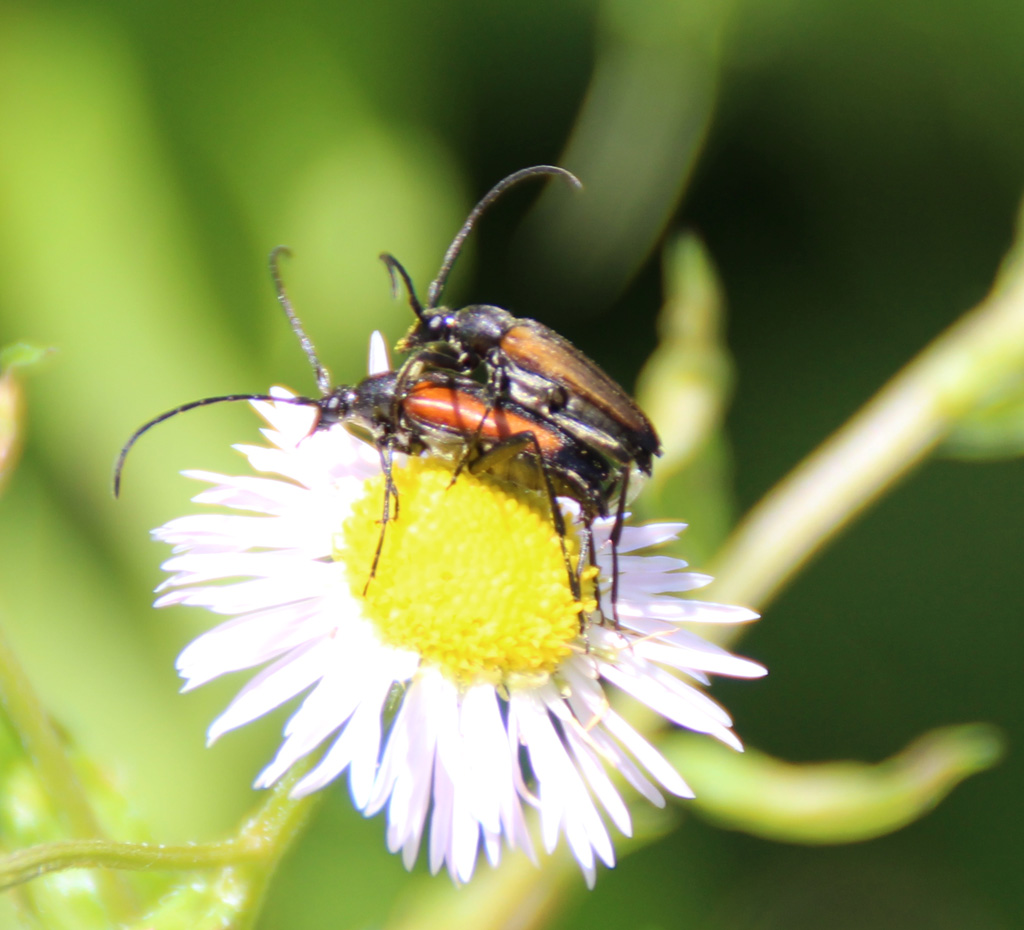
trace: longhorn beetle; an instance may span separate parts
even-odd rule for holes
[[[425,369],[449,370],[467,376],[483,368],[489,406],[498,411],[512,404],[571,436],[577,443],[608,460],[614,471],[608,495],[618,494],[618,502],[611,538],[612,568],[612,605],[614,614],[618,587],[617,553],[631,473],[651,474],[652,458],[663,451],[654,428],[641,409],[613,379],[568,340],[538,321],[516,317],[500,307],[476,303],[453,311],[440,305],[441,295],[465,241],[484,212],[507,190],[527,179],[542,176],[559,176],[578,189],[582,184],[573,174],[559,167],[544,165],[519,170],[500,181],[478,202],[447,249],[438,274],[428,287],[426,305],[420,302],[407,270],[390,254],[381,255],[392,277],[393,288],[401,279],[417,321],[395,348],[411,354],[400,370],[399,386]]]
[[[393,498],[397,517],[398,497],[392,475],[392,457],[395,452],[414,454],[427,450],[445,457],[468,460],[470,472],[500,471],[517,483],[545,492],[559,538],[573,597],[580,600],[579,572],[572,564],[565,544],[566,526],[555,494],[567,494],[578,501],[587,519],[580,562],[592,548],[590,524],[596,515],[607,516],[607,489],[612,477],[606,461],[571,435],[532,411],[510,401],[497,410],[487,400],[484,385],[451,372],[429,371],[413,382],[402,386],[400,372],[390,371],[368,377],[355,386],[333,386],[286,294],[277,263],[285,248],[279,247],[271,253],[270,266],[279,301],[313,368],[320,397],[276,397],[264,394],[237,394],[209,397],[178,406],[146,422],[133,433],[121,450],[114,468],[114,496],[118,496],[126,457],[138,439],[154,426],[178,414],[206,405],[247,400],[275,401],[317,407],[318,416],[314,431],[340,424],[367,438],[378,450],[386,483],[380,534],[364,592],[368,590],[379,563]],[[532,467],[511,469],[524,460]]]

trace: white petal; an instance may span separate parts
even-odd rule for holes
[[[620,555],[618,559],[619,572],[624,576],[623,581],[627,583],[632,583],[635,575],[641,577],[651,574],[670,574],[674,578],[685,578],[689,573],[678,572],[688,564],[681,560],[665,556],[640,556]],[[610,553],[606,559],[609,569],[611,564]],[[704,579],[708,576],[698,576]]]
[[[699,671],[734,677],[749,678],[763,677],[768,671],[759,664],[734,655],[694,636],[700,644],[682,646],[678,642],[650,639],[637,643],[634,648],[637,654],[646,659],[668,665],[685,672]],[[686,631],[675,631],[681,633]]]
[[[452,821],[455,802],[453,785],[445,770],[439,766],[436,755],[433,777],[433,807],[431,815],[429,838],[428,866],[431,874],[435,876],[450,855]],[[452,871],[452,876],[455,880],[458,876]]]
[[[571,689],[569,704],[577,718],[589,732],[590,738],[604,756],[631,786],[656,806],[663,807],[665,803],[662,795],[657,789],[643,774],[630,757],[626,755],[603,729],[601,725],[610,707],[600,685],[589,678],[577,674],[577,666],[570,665],[562,670]]]
[[[698,732],[708,733],[731,745],[735,744],[735,738],[728,728],[731,724],[731,719],[721,707],[691,686],[653,666],[640,667],[640,663],[629,663],[621,661],[616,665],[602,663],[602,674],[606,679],[666,717],[679,725]]]
[[[340,773],[349,767],[351,790],[353,801],[358,808],[369,795],[378,760],[381,737],[381,713],[391,682],[382,680],[377,682],[377,688],[364,693],[363,698],[345,727],[318,765],[296,784],[292,792],[292,797],[300,797],[317,790],[334,780]]]
[[[379,331],[375,331],[371,334],[369,351],[368,374],[373,375],[383,373],[391,370],[391,365],[388,348],[383,336]]]
[[[433,692],[428,683],[424,688],[424,677],[415,678],[406,694],[389,734],[371,799],[364,811],[369,816],[386,802],[388,806],[388,847],[392,852],[402,849],[404,862],[409,869],[415,861],[431,799],[436,741],[436,734],[432,724],[435,709],[431,700]]]
[[[622,532],[619,544],[619,551],[624,553],[650,547],[674,540],[686,527],[686,523],[657,523],[641,526],[623,526]],[[602,537],[606,539],[611,528],[610,520]]]
[[[609,710],[602,719],[602,726],[628,749],[633,755],[668,792],[680,797],[691,798],[695,795],[673,766],[645,739],[615,711]]]
[[[669,593],[682,593],[706,586],[711,581],[711,577],[693,572],[653,573],[643,573],[635,572],[625,577],[625,584],[620,586],[621,597],[632,600]]]
[[[631,615],[644,616],[677,622],[712,623],[739,623],[759,619],[759,614],[746,608],[732,605],[724,605],[678,598],[661,597],[651,599],[648,604],[634,605],[624,601],[619,603],[620,617],[624,608],[629,608]]]
[[[550,689],[549,700],[543,702],[539,694],[549,689],[541,688],[526,695],[513,695],[513,702],[521,711],[519,719],[526,748],[538,783],[542,826],[546,850],[552,851],[557,840],[559,828],[563,829],[574,856],[585,870],[593,867],[595,851],[609,866],[615,861],[610,839],[577,768],[573,764],[548,714],[550,707],[562,703],[554,689]]]
[[[517,801],[507,740],[497,701],[497,696],[492,686],[484,684],[469,688],[462,697],[459,710],[459,738],[462,743],[465,762],[465,784],[462,790],[467,796],[474,817],[485,831],[496,834],[501,832],[503,822],[508,822],[513,816],[513,807]]]
[[[595,751],[597,746],[581,729],[567,728],[565,732],[568,745],[576,760],[577,766],[619,830],[625,835],[631,836],[631,820],[626,806],[607,774]]]
[[[436,735],[437,747],[434,759],[434,808],[432,813],[429,846],[429,865],[431,873],[436,873],[446,860],[450,860],[453,837],[453,820],[456,815],[455,787],[462,768],[462,748],[457,737],[458,725],[457,693],[454,686],[437,674],[432,673],[424,677],[423,688],[431,692],[430,699],[432,710],[430,724]]]
[[[226,673],[263,664],[311,640],[318,639],[330,632],[330,618],[324,615],[318,600],[314,599],[299,605],[294,604],[242,616],[222,624],[192,641],[178,657],[177,670],[186,681],[183,690],[190,690]]]
[[[224,733],[250,722],[289,700],[319,679],[324,673],[324,652],[317,648],[319,644],[314,642],[294,651],[260,673],[243,688],[224,712],[213,722],[208,732],[208,743],[212,743]]]
[[[290,718],[286,727],[286,737],[273,761],[261,772],[254,783],[254,787],[269,787],[284,775],[295,763],[348,721],[355,708],[356,703],[346,687],[337,676],[329,677],[325,676],[305,700],[299,710]]]
[[[277,576],[266,578],[260,578],[235,584],[182,589],[163,595],[153,605],[160,607],[179,604],[204,607],[217,613],[232,614],[244,612],[265,606],[272,606],[306,600],[310,596],[329,592],[333,588],[337,588],[337,566],[316,562],[308,562],[286,577]]]
[[[192,498],[194,502],[216,506],[222,506],[274,515],[288,515],[294,508],[305,506],[308,492],[294,484],[276,479],[253,477],[235,477],[199,470],[182,471],[185,477],[210,483],[216,486],[200,492]]]

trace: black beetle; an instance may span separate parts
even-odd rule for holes
[[[454,311],[439,305],[441,294],[465,240],[484,211],[509,188],[528,178],[546,175],[562,177],[577,187],[580,181],[567,170],[543,164],[515,172],[498,183],[476,204],[445,254],[440,271],[428,289],[426,305],[420,303],[408,273],[394,257],[385,253],[382,257],[393,276],[398,275],[404,283],[417,321],[395,348],[412,354],[403,367],[403,380],[425,366],[471,374],[483,366],[493,405],[500,407],[507,399],[545,418],[587,446],[621,466],[633,467],[650,476],[652,457],[661,454],[661,445],[653,426],[636,403],[598,365],[557,332],[533,319],[519,318],[497,306],[476,303]]]
[[[511,404],[572,437],[582,447],[601,455],[613,464],[612,480],[606,485],[605,502],[617,495],[616,519],[610,538],[612,558],[612,610],[616,620],[618,585],[617,550],[632,471],[650,476],[653,458],[663,451],[654,427],[630,396],[592,360],[554,330],[535,320],[517,317],[498,306],[479,304],[452,310],[439,305],[447,279],[465,241],[481,215],[508,189],[528,178],[557,175],[576,187],[582,186],[574,174],[555,166],[541,165],[519,170],[500,181],[476,204],[445,253],[440,270],[428,288],[426,305],[420,303],[407,270],[390,254],[381,255],[395,284],[400,277],[417,320],[395,348],[411,354],[400,370],[399,385],[418,376],[424,369],[446,370],[469,376],[483,368],[489,406],[497,411]]]
[[[126,458],[136,441],[152,427],[180,413],[216,403],[259,400],[317,407],[318,416],[314,431],[340,424],[371,442],[379,452],[386,483],[380,534],[366,588],[377,570],[393,498],[397,517],[398,497],[392,477],[392,457],[395,452],[417,454],[425,450],[457,461],[475,473],[489,471],[518,484],[545,492],[560,541],[573,596],[580,599],[579,571],[572,566],[565,543],[566,525],[555,495],[564,494],[578,501],[586,519],[580,565],[592,550],[590,525],[596,516],[608,516],[606,503],[614,477],[605,459],[545,418],[507,399],[499,410],[490,403],[485,385],[452,372],[426,371],[416,380],[402,384],[401,372],[389,371],[369,376],[354,386],[331,386],[329,376],[288,299],[276,263],[282,247],[271,252],[270,264],[279,300],[313,368],[321,396],[284,398],[263,394],[235,394],[203,398],[166,411],[139,427],[122,447],[114,468],[114,492],[117,497]]]

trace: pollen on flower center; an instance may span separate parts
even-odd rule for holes
[[[538,494],[491,478],[462,473],[452,485],[452,468],[435,459],[414,458],[392,470],[399,497],[399,514],[387,524],[380,561],[365,596],[364,615],[376,625],[384,642],[419,653],[425,663],[436,665],[448,677],[464,685],[484,680],[497,684],[551,673],[568,656],[580,631],[580,610],[594,610],[593,570],[582,573],[583,604],[573,599],[562,551],[546,500]],[[362,597],[380,535],[384,479],[380,476],[370,479],[335,542],[335,558],[344,563],[353,593]],[[573,565],[578,557],[578,541],[571,529],[565,541]]]

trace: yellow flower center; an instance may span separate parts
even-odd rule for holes
[[[569,654],[580,635],[581,613],[595,610],[594,582],[597,570],[591,567],[581,573],[582,603],[573,597],[562,549],[546,499],[538,493],[464,471],[452,485],[452,468],[435,459],[414,458],[392,471],[399,498],[399,514],[388,522],[375,577],[366,585],[380,537],[384,484],[383,475],[367,480],[363,494],[335,541],[335,558],[344,563],[353,594],[364,598],[364,615],[376,625],[384,642],[414,651],[463,686],[483,680],[499,685],[545,679]],[[572,566],[577,564],[579,544],[571,525],[564,541]]]

